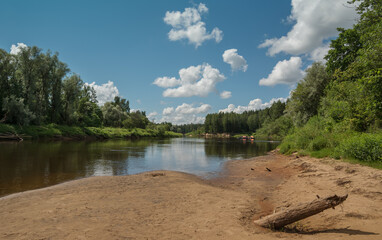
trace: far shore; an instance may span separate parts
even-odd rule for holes
[[[0,199],[0,211],[3,215],[0,219],[0,239],[381,239],[382,235],[382,174],[380,170],[327,158],[320,159],[308,157],[284,156],[272,151],[269,155],[246,160],[229,161],[218,177],[211,179],[202,179],[196,176],[184,173],[169,171],[157,171],[125,176],[101,177],[93,177],[72,181],[46,188],[9,195]],[[314,200],[316,195],[324,197],[333,194],[349,194],[348,199],[342,205],[291,225],[281,231],[273,231],[255,226],[252,221],[263,216],[297,204]]]

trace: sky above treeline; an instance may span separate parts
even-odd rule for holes
[[[131,109],[146,111],[147,117],[156,122],[170,121],[175,124],[194,123],[203,123],[206,114],[222,111],[240,113],[247,110],[256,110],[270,106],[272,102],[278,100],[285,101],[297,84],[304,76],[304,70],[315,61],[322,61],[329,48],[330,40],[338,36],[337,27],[350,28],[358,18],[354,6],[349,5],[346,0],[277,0],[267,1],[237,0],[213,1],[167,0],[161,1],[151,0],[107,1],[83,0],[79,1],[69,0],[40,0],[36,1],[2,0],[0,4],[0,48],[15,54],[24,46],[37,46],[45,51],[49,49],[54,52],[58,52],[60,60],[67,63],[72,72],[79,74],[83,81],[95,87],[100,105],[118,95],[129,100]]]

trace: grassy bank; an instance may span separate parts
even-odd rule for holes
[[[80,127],[51,124],[40,126],[21,126],[4,124],[0,124],[0,134],[17,134],[26,138],[38,139],[39,138],[71,138],[78,139],[93,138],[102,139],[125,138],[153,137],[180,137],[183,135],[181,134],[169,131],[163,131],[156,129],[142,129],[138,128],[130,129],[120,128],[104,127],[100,128],[96,127]]]
[[[309,120],[307,124],[302,127],[293,129],[293,132],[285,137],[280,146],[281,153],[288,154],[296,152],[302,155],[307,155],[320,158],[325,157],[332,157],[338,159],[342,159],[349,162],[358,163],[380,169],[382,169],[382,130],[375,130],[363,133],[354,131],[349,128],[347,124],[343,123],[334,123],[325,121],[325,119],[315,116]]]

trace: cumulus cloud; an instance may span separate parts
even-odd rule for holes
[[[16,55],[20,52],[21,52],[22,49],[27,48],[29,47],[26,44],[22,43],[17,43],[17,45],[12,45],[10,50],[10,54],[15,55]]]
[[[164,122],[170,122],[174,124],[178,124],[199,123],[203,123],[205,118],[203,114],[207,113],[211,108],[210,104],[205,104],[201,103],[199,107],[194,107],[194,105],[193,104],[189,104],[183,103],[184,104],[178,106],[174,109],[173,107],[170,107],[163,109],[162,117],[161,121]]]
[[[229,104],[227,107],[227,108],[219,110],[219,112],[229,113],[230,112],[241,113],[245,111],[254,111],[262,109],[269,107],[275,102],[279,101],[284,102],[288,99],[284,98],[274,98],[272,99],[268,102],[263,103],[261,99],[258,98],[256,99],[251,100],[247,106],[240,106],[240,105],[236,107],[234,104]]]
[[[159,114],[158,113],[154,111],[154,112],[149,113],[147,116],[147,118],[151,121],[155,121],[155,117]]]
[[[217,83],[224,80],[225,76],[217,69],[212,67],[208,64],[202,64],[204,65],[193,66],[187,67],[189,68],[184,68],[179,71],[179,79],[172,78],[166,77],[158,78],[152,83],[162,87],[167,88],[167,89],[163,92],[163,97],[186,97],[197,96],[206,97],[210,92],[214,91]],[[166,86],[172,86],[175,81],[179,87],[175,88],[168,88]]]
[[[330,49],[330,44],[328,43],[315,49],[309,54],[309,59],[313,61],[317,61],[324,62],[325,64],[326,60],[324,58],[327,54]]]
[[[279,61],[275,66],[272,71],[268,76],[267,78],[264,78],[259,81],[259,85],[268,86],[273,86],[277,84],[283,84],[292,85],[299,81],[304,77],[305,73],[305,72],[301,70],[302,62],[301,58],[299,57],[292,57],[288,60]]]
[[[208,104],[201,104],[201,106],[199,107],[195,107],[194,109],[193,105],[188,104],[184,103],[182,105],[178,106],[175,110],[176,113],[185,114],[197,114],[204,113],[208,112],[211,108],[212,107]]]
[[[229,49],[225,51],[222,56],[223,57],[223,61],[231,65],[232,71],[241,70],[244,72],[246,71],[248,66],[246,61],[243,56],[242,56],[237,53],[237,49]]]
[[[85,83],[85,85],[92,87],[93,87],[96,93],[98,102],[98,105],[102,106],[105,102],[113,101],[115,96],[119,96],[119,92],[117,88],[112,81],[108,81],[107,83],[100,85],[96,85],[95,82],[89,83],[91,84]]]
[[[323,41],[329,38],[337,36],[337,27],[349,28],[354,24],[357,14],[354,7],[348,7],[347,0],[292,0],[292,12],[288,19],[295,22],[292,30],[280,38],[268,39],[258,47],[269,47],[268,54],[272,56],[278,53],[283,52],[290,54],[296,55],[308,53],[323,45]]]
[[[231,98],[232,95],[230,91],[224,91],[220,93],[220,97],[223,99],[226,99]]]
[[[215,27],[210,34],[208,33],[204,23],[201,19],[201,14],[207,13],[208,9],[205,4],[202,3],[201,2],[197,8],[185,8],[184,12],[176,11],[166,12],[164,19],[165,23],[172,26],[172,28],[168,34],[168,36],[171,41],[175,41],[184,39],[188,39],[189,43],[195,45],[195,47],[199,47],[203,42],[207,40],[214,39],[217,43],[221,41],[223,36],[223,32],[219,29]]]
[[[156,80],[152,83],[160,87],[165,88],[174,87],[180,84],[180,81],[178,80],[174,77],[170,78],[166,77],[160,77],[156,79],[154,79]]]
[[[166,116],[172,114],[174,112],[174,108],[172,107],[166,107],[168,108],[164,108],[162,114],[162,115]]]

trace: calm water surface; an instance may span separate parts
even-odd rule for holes
[[[200,176],[207,177],[219,171],[225,161],[233,159],[243,159],[265,154],[276,147],[278,143],[273,142],[245,142],[237,140],[185,138],[175,138],[177,139],[154,140],[121,140],[99,141],[86,141],[72,142],[68,141],[56,142],[45,142],[25,141],[20,143],[6,142],[0,143],[0,196],[23,191],[49,186],[71,180],[92,176],[136,174],[142,172],[154,170],[173,170],[196,174]]]

